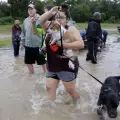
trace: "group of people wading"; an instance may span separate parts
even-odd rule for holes
[[[79,99],[80,97],[76,89],[75,84],[75,80],[77,76],[79,68],[79,63],[78,58],[77,56],[73,54],[74,60],[73,58],[72,63],[75,65],[74,69],[71,69],[68,63],[70,59],[65,57],[58,57],[63,54],[64,49],[70,49],[73,51],[79,51],[79,50],[84,48],[84,43],[80,34],[79,30],[70,22],[71,18],[68,6],[64,4],[63,3],[60,7],[51,5],[45,7],[45,12],[41,15],[37,14],[36,11],[35,5],[29,3],[28,8],[28,14],[29,16],[24,20],[22,29],[21,29],[19,20],[16,20],[14,25],[12,29],[12,40],[14,51],[14,56],[17,57],[19,56],[19,52],[20,42],[21,44],[21,49],[25,49],[25,54],[24,61],[27,66],[30,73],[30,74],[34,73],[34,69],[33,64],[37,63],[38,65],[42,65],[43,71],[46,75],[47,78],[46,85],[49,100],[55,100],[56,98],[56,90],[60,81],[61,80],[66,90],[73,99],[75,101]],[[88,51],[86,59],[87,61],[90,60],[93,64],[97,64],[97,52],[98,42],[102,37],[102,32],[100,22],[101,18],[101,14],[99,12],[95,12],[93,15],[93,19],[89,19],[88,26],[86,32],[86,36],[88,43]],[[51,48],[50,44],[49,43],[51,39],[51,36],[47,31],[52,20],[57,21],[66,31],[62,39],[62,43],[57,45],[57,52],[54,52]],[[69,40],[69,42],[65,41]]]

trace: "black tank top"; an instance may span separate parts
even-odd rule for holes
[[[46,39],[46,49],[47,55],[48,69],[50,72],[58,72],[62,71],[77,72],[78,70],[79,64],[77,56],[73,62],[74,66],[75,64],[75,69],[74,70],[70,68],[69,69],[68,61],[69,63],[69,58],[61,58],[60,56],[62,55],[63,51],[60,46],[57,52],[53,52],[50,47],[49,42],[51,38],[51,37],[49,34]]]

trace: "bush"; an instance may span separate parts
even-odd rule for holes
[[[10,16],[6,17],[4,17],[0,18],[0,25],[2,25],[14,23],[14,19]]]
[[[101,21],[104,22],[106,18],[106,14],[105,13],[101,13]]]
[[[115,23],[116,22],[115,17],[116,16],[111,16],[109,20],[111,23]]]

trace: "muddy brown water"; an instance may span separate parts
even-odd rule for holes
[[[42,68],[36,65],[35,66],[35,74],[31,75],[29,75],[26,67],[24,64],[23,60],[24,52],[21,51],[20,57],[18,58],[14,58],[12,49],[0,49],[0,105],[0,120],[56,120],[98,120],[98,117],[96,113],[96,103],[98,98],[99,92],[101,85],[87,74],[83,71],[80,68],[79,72],[78,77],[76,81],[76,84],[79,90],[81,97],[81,98],[80,102],[76,106],[71,103],[69,105],[64,102],[67,101],[68,96],[64,89],[63,85],[61,83],[59,86],[57,90],[57,98],[55,102],[56,103],[51,103],[46,99],[47,95],[45,88],[45,76],[42,72]],[[80,65],[86,70],[102,81],[104,81],[106,77],[113,75],[120,75],[120,42],[116,39],[120,38],[120,36],[118,35],[109,35],[107,41],[106,49],[105,47],[100,54],[99,52],[98,54],[98,64],[96,65],[91,64],[90,62],[86,62],[85,59],[87,51],[85,50],[81,50],[79,57]],[[118,117],[116,120],[120,120],[120,106],[118,109]]]

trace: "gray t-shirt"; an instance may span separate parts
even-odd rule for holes
[[[42,41],[42,35],[34,34],[32,31],[32,27],[31,18],[29,17],[25,19],[23,23],[23,27],[21,37],[21,43],[28,47],[41,47]],[[39,21],[40,17],[37,13],[35,17],[36,23],[36,27],[39,23]]]

